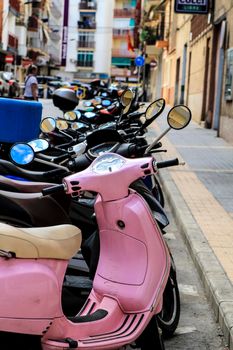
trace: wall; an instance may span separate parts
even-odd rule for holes
[[[222,137],[233,144],[233,100],[231,101],[225,101],[224,93],[225,93],[226,68],[226,58],[225,60],[225,64],[224,75],[222,93],[222,104],[221,108],[220,125],[220,136]],[[231,48],[233,48],[233,9],[231,9],[227,14],[227,24],[226,49]],[[227,5],[226,3],[225,6]],[[233,90],[233,85],[232,88]]]
[[[94,55],[94,72],[99,73],[106,73],[110,76],[111,68],[111,62],[112,38],[113,22],[113,18],[114,0],[97,0],[97,7],[96,20],[97,24],[96,37],[96,47]]]

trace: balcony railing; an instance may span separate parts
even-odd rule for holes
[[[129,32],[129,30],[127,29],[113,29],[113,38],[126,38]]]
[[[29,31],[37,31],[39,26],[38,25],[38,19],[34,16],[29,16],[28,18],[28,22],[27,27]]]
[[[93,61],[88,61],[78,60],[77,62],[77,66],[79,67],[83,67],[92,68],[93,66]]]
[[[114,17],[121,18],[134,18],[135,16],[135,9],[115,9],[114,12]]]
[[[20,12],[20,0],[10,0],[9,3],[11,9],[14,9],[12,10],[18,13]]]
[[[96,5],[95,1],[81,1],[79,4],[79,9],[82,10],[96,10],[97,8],[97,3]]]
[[[95,30],[96,28],[96,23],[90,23],[88,24],[82,21],[78,21],[78,28],[80,29],[91,30]]]
[[[8,37],[8,46],[11,50],[12,49],[16,51],[18,48],[18,38],[15,36],[11,34],[9,34]]]
[[[93,41],[94,42],[88,41],[90,42],[81,40],[79,41],[78,42],[78,48],[87,48],[94,49],[95,47],[95,42]]]
[[[135,58],[136,56],[136,54],[134,52],[130,51],[129,51],[126,49],[112,49],[112,57],[120,57]]]

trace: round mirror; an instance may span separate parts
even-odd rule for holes
[[[101,103],[101,101],[102,101],[100,97],[95,97],[94,101],[93,99],[92,101],[93,105],[97,105]]]
[[[42,132],[47,133],[54,131],[56,127],[56,123],[55,119],[51,117],[48,117],[43,119],[40,125],[40,128]]]
[[[64,119],[74,121],[72,120],[76,120],[76,113],[73,111],[68,111],[70,112],[66,112],[64,115]]]
[[[61,120],[59,119],[57,120],[56,121],[56,127],[60,130],[65,130],[69,128],[67,127],[69,127],[67,122],[65,120]]]
[[[89,118],[93,118],[97,115],[95,113],[91,112],[87,112],[83,114],[85,115],[85,117],[89,119]]]
[[[33,140],[27,143],[32,147],[32,148],[34,152],[40,152],[45,150],[49,148],[49,142],[47,140],[41,139],[37,139]]]
[[[111,105],[111,101],[109,100],[103,100],[102,102],[102,106],[107,107]]]
[[[130,105],[131,102],[134,96],[133,97],[133,92],[130,90],[126,90],[122,93],[121,98],[121,102],[123,106],[127,106]]]
[[[191,113],[190,109],[186,106],[182,105],[177,105],[170,110],[168,114],[167,120],[170,127],[177,130],[181,129],[187,126],[191,120]]]
[[[83,101],[83,106],[86,107],[90,107],[92,104],[92,102],[90,101]]]
[[[12,161],[18,165],[24,165],[28,164],[32,162],[34,158],[34,152],[31,146],[25,143],[20,143],[13,145],[10,150],[10,154],[9,154]]]
[[[71,126],[72,130],[77,130],[81,128],[86,127],[86,125],[82,123],[78,122],[74,122],[74,124],[73,122]]]
[[[161,99],[159,99],[150,104],[146,110],[145,114],[145,118],[148,120],[152,119],[154,116],[162,112],[165,106],[165,101],[162,97]]]

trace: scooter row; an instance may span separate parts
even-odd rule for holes
[[[100,251],[91,291],[86,300],[82,309],[78,312],[76,303],[83,291],[77,292],[77,288],[69,288],[67,280],[67,272],[72,270],[68,263],[80,247],[80,232],[76,227],[69,225],[55,227],[22,229],[3,224],[3,232],[0,236],[2,253],[0,264],[5,272],[4,279],[4,290],[10,296],[1,318],[9,324],[0,330],[8,332],[37,335],[41,341],[43,349],[81,348],[86,349],[116,349],[126,344],[136,344],[142,349],[164,349],[157,327],[157,314],[162,319],[169,309],[163,309],[166,292],[169,284],[174,285],[175,271],[171,275],[171,255],[164,241],[159,225],[147,203],[131,185],[134,181],[157,172],[159,167],[177,165],[179,160],[157,163],[152,157],[132,159],[128,159],[112,152],[99,155],[87,169],[64,178],[62,184],[46,189],[48,185],[42,184],[44,194],[64,196],[64,192],[72,195],[74,201],[89,192],[93,201],[93,193],[97,195],[94,206],[95,212],[93,219],[99,230]],[[189,110],[180,105],[168,113],[169,126],[178,129],[187,125],[191,117]],[[16,164],[28,162],[31,156],[24,150],[15,148],[11,155]],[[75,315],[65,314],[63,302],[66,296],[69,300],[70,308]],[[16,286],[18,297],[7,289],[11,282]],[[148,147],[149,151],[158,143],[158,138]],[[26,301],[26,310],[21,307],[22,300]],[[11,267],[11,274],[7,276],[7,266]],[[32,193],[31,198],[36,199],[36,194]],[[27,183],[27,188],[35,186]],[[25,295],[25,283],[28,289]],[[13,181],[16,189],[18,183]],[[71,277],[76,277],[74,272]]]

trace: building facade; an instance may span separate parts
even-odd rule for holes
[[[106,78],[110,77],[111,65],[112,35],[114,0],[95,0],[91,1],[83,0],[65,0],[64,3],[63,29],[62,48],[62,63],[61,72],[65,78],[73,79],[74,78],[87,81],[96,78],[94,77]]]
[[[218,135],[233,143],[233,107],[232,103],[233,97],[233,40],[232,36],[233,28],[232,22],[233,18],[233,5],[226,0],[209,1],[209,10],[207,14],[178,14],[174,12],[174,0],[165,0],[153,5],[154,12],[148,19],[148,11],[151,11],[151,5],[147,11],[147,18],[156,31],[160,26],[164,28],[163,36],[156,35],[153,42],[146,43],[148,56],[150,60],[154,59],[156,64],[151,67],[150,82],[151,94],[152,98],[163,96],[169,104],[186,103],[192,111],[193,119],[205,127],[215,129]]]

